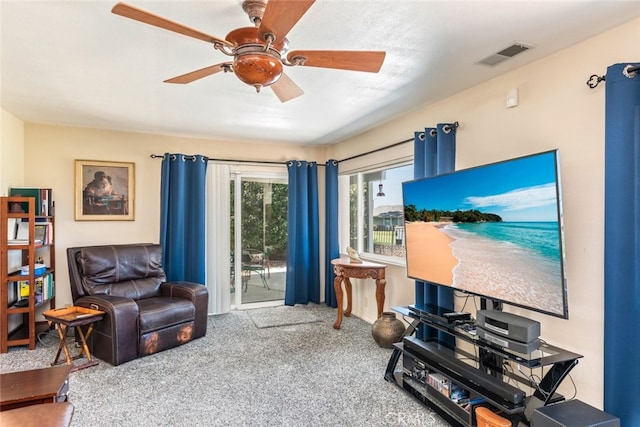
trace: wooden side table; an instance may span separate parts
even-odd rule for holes
[[[333,329],[340,329],[343,315],[343,292],[341,284],[344,282],[347,299],[347,306],[343,316],[350,317],[352,308],[352,286],[349,278],[358,278],[365,279],[370,278],[375,280],[376,286],[377,317],[380,318],[382,314],[385,298],[385,288],[386,284],[385,273],[386,265],[363,261],[362,263],[351,263],[348,257],[331,260],[336,276],[334,283],[334,287],[338,306],[337,309],[337,317],[336,321],[333,325]]]
[[[67,400],[67,395],[69,387],[68,377],[71,370],[70,366],[65,365],[55,367],[15,372],[0,374],[0,411],[32,405],[46,403],[62,402]]]
[[[10,410],[0,412],[0,425],[4,426],[37,427],[67,427],[70,425],[74,409],[73,405],[68,402],[59,402],[57,403],[45,403],[17,408]]]
[[[93,360],[86,342],[93,330],[95,322],[102,320],[105,312],[81,307],[71,307],[51,310],[43,312],[43,316],[50,322],[56,326],[60,341],[56,355],[52,366],[66,362],[67,365],[72,365],[72,361],[86,356],[87,362],[83,364],[74,366],[73,371],[97,365],[99,361]],[[75,328],[81,341],[81,347],[78,355],[72,357],[66,343],[68,333],[71,327]],[[66,361],[58,361],[63,351],[64,351]],[[86,332],[82,329],[83,325],[87,327]]]

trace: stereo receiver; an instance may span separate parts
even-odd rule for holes
[[[539,322],[509,313],[493,310],[481,310],[476,312],[476,325],[493,334],[524,343],[529,343],[539,338],[540,332],[540,324]]]

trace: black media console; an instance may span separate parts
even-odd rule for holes
[[[528,425],[536,408],[564,400],[563,396],[556,393],[556,389],[582,356],[544,343],[537,349],[527,354],[518,353],[481,339],[476,335],[438,316],[421,315],[412,307],[396,307],[392,309],[413,321],[406,331],[402,342],[396,343],[385,373],[385,379],[397,385],[434,410],[454,426],[476,426],[474,407],[485,406],[511,421],[513,426]],[[422,323],[456,337],[456,348],[450,349],[434,340],[424,341],[412,336]],[[531,379],[514,371],[513,365],[532,372]],[[528,397],[523,390],[534,390]],[[532,383],[534,377],[538,383]]]

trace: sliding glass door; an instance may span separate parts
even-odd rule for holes
[[[288,193],[286,172],[282,174],[260,174],[238,173],[232,174],[231,185],[231,300],[237,308],[245,308],[262,306],[279,305],[283,303],[286,271],[287,215],[287,201]]]

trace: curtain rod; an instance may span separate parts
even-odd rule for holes
[[[362,153],[343,159],[335,161],[338,163],[351,160],[375,153],[402,145],[414,141],[414,138],[408,138],[408,139],[397,142],[387,146],[382,147],[366,152]],[[267,164],[286,165],[288,162],[262,161],[230,159],[211,158],[207,158],[208,161],[214,161],[238,163],[263,164]],[[460,127],[457,121],[449,125],[445,125],[444,130],[446,131],[450,131],[450,126],[456,128]],[[164,158],[164,155],[152,154],[151,153],[150,158]],[[186,156],[186,159],[192,159],[194,156]],[[326,166],[323,164],[318,164],[318,166]]]
[[[210,158],[205,156],[207,159],[207,161],[214,161],[227,162],[240,163],[263,164],[268,164],[283,165],[287,163],[272,161],[262,161],[246,160],[232,159]],[[152,154],[151,153],[150,157],[155,159],[156,158],[164,159],[164,155]],[[195,157],[188,155],[184,157],[188,160],[191,160]]]
[[[408,139],[394,143],[390,145],[375,149],[368,152],[362,153],[337,161],[338,163],[362,157],[371,154],[381,151],[396,147],[400,145],[414,141],[414,138],[408,138]],[[443,129],[446,133],[450,132],[452,128],[454,129],[459,127],[459,123],[460,122],[456,121],[450,124],[446,124]]]
[[[338,160],[335,162],[340,163],[346,161],[351,160],[371,154],[388,149],[393,148],[406,143],[415,141],[411,138],[398,142],[394,143],[388,146],[383,147],[373,150],[355,155],[341,160]],[[207,158],[208,161],[214,161],[225,162],[238,163],[261,164],[265,164],[286,165],[288,161],[287,162],[265,161],[249,160],[229,159],[211,158]],[[165,155],[151,154],[150,157],[155,159],[156,158],[163,159]],[[185,159],[191,160],[194,156],[186,156]],[[326,165],[318,163],[318,166],[324,166]]]
[[[337,161],[339,163],[346,161],[352,160],[358,158],[378,152],[393,148],[406,143],[415,141],[414,140],[414,138],[410,138],[402,141],[397,142],[387,146],[382,147],[366,152],[362,153]]]
[[[596,74],[592,74],[586,83],[591,89],[596,88],[600,82],[605,81],[605,75],[599,76]],[[634,66],[628,65],[624,68],[623,73],[626,77],[631,78],[635,77],[636,72],[640,71],[640,66]]]

